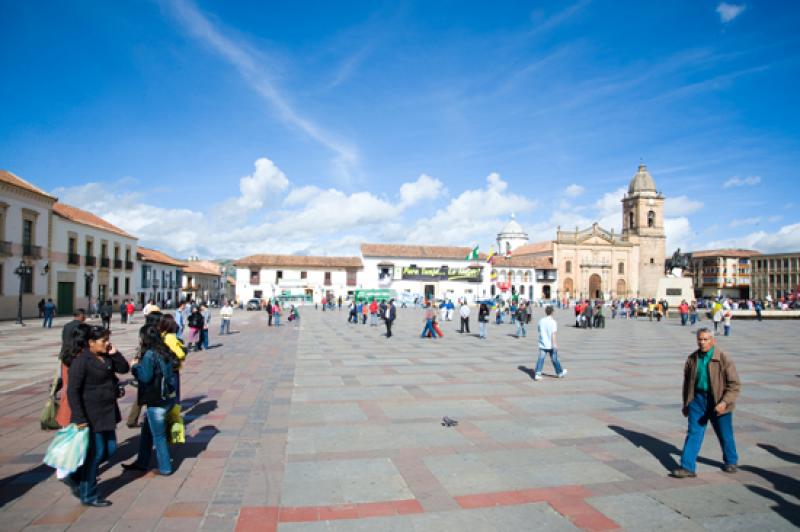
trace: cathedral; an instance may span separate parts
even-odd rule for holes
[[[512,225],[513,234],[498,234],[498,244],[504,253],[510,248],[515,257],[549,257],[557,271],[557,290],[555,296],[559,298],[655,298],[659,279],[663,277],[665,258],[665,239],[663,213],[664,199],[645,165],[641,164],[629,184],[628,190],[622,200],[622,234],[600,227],[596,222],[589,228],[565,231],[558,227],[555,240],[531,244],[527,244],[527,236],[515,221]]]

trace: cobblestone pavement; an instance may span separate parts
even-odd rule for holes
[[[679,405],[683,362],[694,346],[693,329],[674,322],[609,321],[605,330],[578,330],[569,326],[571,314],[559,311],[561,358],[569,373],[565,379],[555,378],[548,360],[542,382],[530,378],[536,344],[535,333],[518,340],[511,325],[490,325],[488,341],[457,333],[455,322],[443,323],[444,339],[419,339],[422,324],[420,311],[400,309],[393,339],[382,337],[383,328],[347,324],[345,312],[305,310],[300,325],[267,329],[263,313],[236,311],[232,326],[238,333],[218,338],[212,322],[211,350],[191,354],[181,379],[188,443],[172,449],[177,472],[169,477],[123,473],[119,464],[135,456],[139,433],[121,424],[117,432],[121,448],[100,474],[100,491],[115,503],[107,509],[83,508],[41,461],[53,434],[39,430],[38,418],[54,368],[61,329],[43,330],[33,321],[25,328],[0,323],[0,530],[278,530],[282,532],[358,530],[644,530],[795,530],[800,524],[800,351],[797,322],[734,322],[733,336],[718,341],[735,358],[744,385],[734,417],[741,471],[733,476],[720,471],[721,451],[709,427],[696,479],[674,480],[666,474],[676,466],[686,427]],[[112,340],[130,357],[138,325],[114,325]],[[121,404],[125,416],[135,393],[131,389]],[[440,425],[444,415],[460,421],[454,428]]]

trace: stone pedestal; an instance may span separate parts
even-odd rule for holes
[[[668,277],[659,279],[658,284],[656,297],[657,301],[664,299],[668,302],[670,309],[677,308],[684,299],[689,303],[694,299],[693,283],[691,278],[681,277]]]

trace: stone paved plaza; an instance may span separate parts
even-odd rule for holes
[[[695,345],[693,329],[674,322],[609,321],[606,330],[577,330],[571,326],[571,312],[558,312],[561,360],[569,372],[566,379],[555,379],[548,360],[543,381],[534,382],[530,375],[536,344],[535,335],[516,340],[513,325],[490,325],[488,341],[457,333],[455,321],[443,324],[445,338],[420,340],[421,312],[401,308],[393,339],[385,339],[382,328],[347,324],[345,312],[303,309],[301,325],[267,329],[264,313],[236,311],[230,336],[219,338],[212,322],[211,350],[190,355],[181,380],[188,443],[172,449],[177,472],[169,477],[123,473],[120,463],[136,453],[139,431],[118,426],[119,452],[100,474],[100,489],[114,504],[107,509],[84,508],[40,461],[53,434],[39,430],[38,417],[54,367],[61,329],[43,330],[33,321],[26,329],[0,323],[0,530],[278,530],[282,532],[342,531],[557,530],[793,530],[800,526],[800,339],[797,321],[734,322],[733,336],[718,341],[734,358],[744,385],[734,419],[741,469],[735,476],[721,472],[721,450],[709,426],[696,479],[676,480],[666,475],[676,465],[686,428],[680,405],[683,362]],[[113,324],[113,341],[131,358],[137,325]],[[131,388],[121,404],[125,416],[135,394]],[[455,428],[440,425],[444,415],[460,421]]]

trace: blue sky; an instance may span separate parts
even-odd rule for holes
[[[178,255],[239,256],[257,252],[351,254],[363,240],[488,246],[513,211],[534,241],[553,238],[555,227],[585,226],[594,221],[619,229],[621,192],[643,160],[667,199],[668,250],[740,245],[768,251],[800,248],[800,200],[795,198],[800,164],[800,111],[796,94],[800,81],[800,7],[790,2],[725,2],[699,0],[668,2],[282,2],[49,2],[0,0],[0,99],[0,166],[138,235],[141,243]]]

